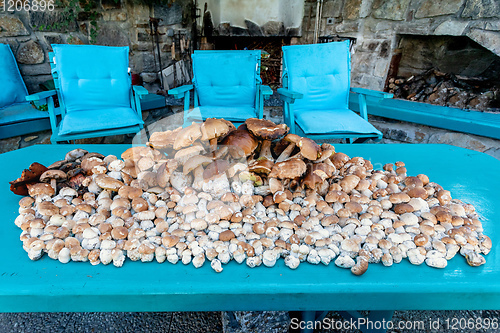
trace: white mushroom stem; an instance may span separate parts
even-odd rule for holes
[[[57,183],[56,179],[51,179],[51,182],[50,183],[55,192],[56,194],[57,192]]]
[[[269,140],[264,140],[262,143],[262,145],[259,157],[261,158],[265,158],[272,161],[274,160],[272,156],[271,149],[271,141]]]
[[[202,165],[200,165],[194,169],[193,172],[194,178],[192,186],[195,190],[200,191],[202,190],[203,183],[204,181],[203,177],[204,169]]]
[[[290,155],[294,149],[296,145],[293,142],[289,144],[276,160],[275,163],[282,162],[286,160],[290,157]]]

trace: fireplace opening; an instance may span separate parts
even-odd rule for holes
[[[262,50],[261,69],[261,77],[264,85],[268,85],[275,90],[280,86],[281,78],[282,51],[281,47],[290,44],[290,37],[267,37],[225,36],[218,36],[210,38],[214,49],[219,50],[242,50],[246,49],[251,50]]]
[[[392,93],[398,98],[444,106],[448,106],[481,111],[500,112],[500,57],[468,38],[461,36],[428,36],[400,35],[398,46],[393,56],[386,83],[385,90]]]

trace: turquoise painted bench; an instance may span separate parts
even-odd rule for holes
[[[195,269],[192,265],[145,263],[126,261],[122,268],[78,262],[62,264],[45,256],[39,261],[30,261],[19,240],[20,230],[14,225],[20,197],[11,193],[6,185],[0,186],[0,205],[4,222],[0,238],[6,253],[0,257],[0,312],[46,312],[183,311],[284,310],[305,311],[303,318],[313,318],[316,311],[337,310],[349,311],[366,310],[389,316],[391,310],[471,310],[500,308],[500,226],[497,219],[500,214],[500,192],[499,161],[486,154],[446,145],[397,145],[371,144],[339,145],[335,149],[353,156],[361,156],[370,159],[375,168],[380,169],[386,162],[405,161],[409,176],[424,172],[431,179],[451,191],[452,196],[474,205],[481,216],[485,232],[492,239],[493,249],[486,257],[486,264],[480,267],[469,267],[461,256],[454,257],[445,269],[435,269],[425,266],[414,266],[405,260],[391,267],[373,263],[363,276],[357,277],[348,270],[339,268],[332,264],[328,266],[303,263],[295,271],[287,268],[281,259],[274,268],[259,267],[252,268],[232,262],[225,266],[222,273],[215,273],[206,262],[201,269]],[[8,165],[0,175],[0,184],[17,178],[22,170],[35,161],[46,164],[62,159],[66,152],[75,147],[70,145],[40,145],[0,154],[0,165]],[[82,145],[81,148],[106,154],[118,155],[131,146],[123,145]]]
[[[398,120],[461,132],[499,139],[500,139],[500,114],[464,110],[456,108],[439,106],[430,104],[397,99],[386,99],[382,100],[367,95],[366,100],[368,113],[372,115]],[[353,110],[359,111],[359,103],[357,97],[351,93],[349,103]]]

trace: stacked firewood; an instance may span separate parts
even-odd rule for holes
[[[395,97],[409,100],[428,103],[443,106],[449,106],[464,109],[472,109],[482,111],[490,111],[494,110],[495,104],[500,98],[500,89],[480,78],[467,78],[452,74],[443,73],[435,69],[431,69],[419,75],[413,75],[407,78],[398,77],[389,79],[388,84],[387,91],[394,94]]]

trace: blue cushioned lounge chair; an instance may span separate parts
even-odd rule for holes
[[[261,51],[257,50],[203,51],[195,51],[192,56],[193,66],[193,84],[171,89],[167,92],[177,98],[184,98],[184,126],[190,125],[192,121],[200,122],[208,118],[222,118],[237,123],[242,123],[248,118],[263,118],[263,100],[272,94],[272,90],[267,86],[261,85],[260,70]],[[190,92],[194,88],[194,108],[190,110]]]
[[[19,71],[15,58],[9,46],[5,44],[0,44],[0,72],[2,75],[2,80],[0,80],[0,139],[12,137],[49,129],[50,127],[48,111],[39,111],[26,100],[28,93],[25,85]],[[55,113],[59,114],[58,108]]]
[[[290,128],[291,133],[295,133],[314,139],[346,139],[351,142],[355,139],[363,140],[372,139],[378,140],[382,139],[382,133],[368,122],[367,116],[365,95],[375,96],[379,98],[389,98],[393,96],[386,93],[357,88],[350,88],[350,64],[349,41],[322,44],[283,46],[283,53],[283,88],[278,89],[281,98],[284,102],[284,121]],[[350,91],[358,94],[360,105],[360,116],[349,109],[348,102]]]
[[[48,101],[52,132],[51,143],[79,139],[133,133],[138,133],[143,127],[140,98],[148,93],[145,88],[138,86],[132,86],[128,69],[129,63],[129,47],[114,47],[87,45],[52,45],[54,52],[49,54],[56,90],[31,95],[27,96],[27,100]],[[53,97],[57,93],[59,100],[62,119],[58,122],[53,112],[54,108]]]

